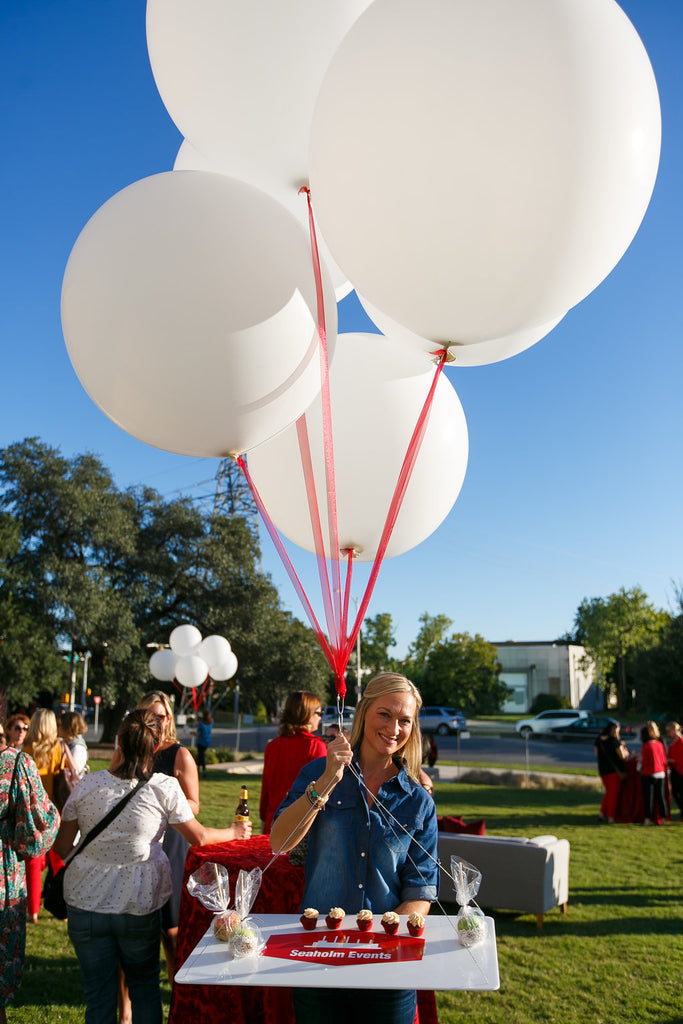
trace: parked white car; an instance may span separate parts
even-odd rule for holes
[[[588,711],[568,709],[555,709],[542,712],[532,718],[519,720],[515,725],[515,731],[525,737],[537,734],[550,733],[554,728],[564,726],[580,718],[588,717]]]

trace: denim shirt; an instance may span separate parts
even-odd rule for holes
[[[364,789],[348,769],[331,793],[325,809],[317,813],[314,823],[308,834],[309,842],[305,870],[305,885],[301,908],[315,907],[325,914],[332,906],[342,906],[350,915],[365,907],[380,915],[407,900],[435,901],[438,885],[436,808],[432,797],[401,768],[399,774],[381,785],[377,800],[368,808]],[[325,768],[325,759],[321,758],[311,762],[302,769],[275,817],[303,794],[308,784],[319,780]],[[382,808],[386,808],[403,827],[399,826]],[[354,760],[355,769],[360,772],[359,764]]]

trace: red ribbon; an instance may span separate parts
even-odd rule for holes
[[[346,575],[344,589],[341,580],[341,556],[338,537],[337,505],[329,380],[329,364],[322,278],[310,190],[302,187],[299,191],[307,196],[313,268],[316,286],[320,350],[321,394],[328,533],[328,552],[326,552],[313,470],[305,415],[300,417],[296,425],[310,518],[329,640],[324,634],[282,541],[257,491],[244,460],[240,456],[236,461],[242,470],[262,519],[300,599],[318,641],[335,676],[336,691],[342,702],[346,694],[345,672],[372,595],[379,573],[426,431],[439,377],[447,358],[447,351],[441,350],[433,380],[408,446],[398,477],[368,582],[351,631],[348,635],[349,605],[353,564],[353,551],[345,551]]]

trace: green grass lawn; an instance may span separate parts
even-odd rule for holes
[[[680,980],[683,948],[683,825],[678,821],[666,827],[645,829],[635,825],[597,826],[598,799],[593,794],[568,790],[523,790],[438,782],[435,788],[439,814],[460,814],[467,820],[484,817],[488,834],[532,836],[551,833],[571,841],[569,914],[564,916],[557,909],[546,915],[543,931],[538,933],[534,915],[495,914],[502,989],[494,993],[445,992],[436,994],[441,1024],[587,1024],[683,1024],[683,991]],[[11,1023],[31,1024],[83,1022],[84,1007],[79,969],[66,934],[66,926],[42,912],[37,926],[28,926],[26,971],[22,988],[8,1014]],[[201,784],[201,820],[208,825],[225,825],[231,820],[244,777],[212,773]],[[257,819],[260,777],[247,778],[253,817]],[[166,1007],[171,993],[166,985],[164,995]]]

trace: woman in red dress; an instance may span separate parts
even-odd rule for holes
[[[683,736],[680,724],[674,721],[666,723],[666,734],[670,741],[667,753],[667,762],[669,766],[671,791],[679,808],[681,818],[683,818]]]
[[[260,816],[263,822],[263,834],[270,833],[273,815],[289,791],[301,768],[310,761],[327,755],[327,746],[321,737],[312,735],[320,724],[322,711],[320,699],[313,694],[305,691],[296,691],[288,697],[281,715],[278,736],[268,743],[265,750],[260,807]]]

